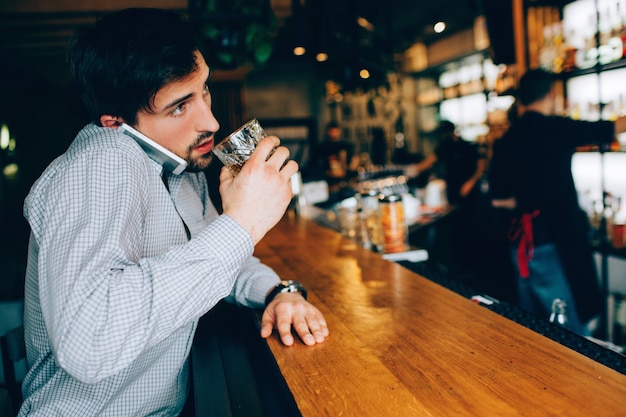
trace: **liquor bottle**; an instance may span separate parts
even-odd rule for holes
[[[572,104],[571,111],[571,118],[574,120],[580,120],[581,118],[580,106],[579,103],[575,102]]]
[[[610,16],[611,26],[611,37],[620,37],[622,29],[622,23],[620,6],[620,2],[616,0],[615,5],[615,10],[611,12]]]
[[[605,231],[608,241],[612,241],[613,226],[615,219],[616,210],[614,198],[612,194],[608,192],[604,192],[604,207],[605,205],[604,214],[604,219],[606,228]]]
[[[600,46],[607,45],[611,36],[612,27],[611,22],[611,16],[610,9],[600,11],[598,26],[600,41]]]
[[[592,67],[597,63],[598,55],[598,51],[596,39],[596,13],[588,14],[588,19],[587,30],[585,30],[584,39],[584,44],[581,50],[577,51],[576,64],[577,67],[583,69]]]
[[[401,195],[394,194],[381,197],[380,202],[380,207],[381,223],[383,239],[383,251],[386,253],[392,253],[403,252],[407,250],[407,243],[408,237],[407,226],[405,222],[404,209],[403,203]]]
[[[552,311],[548,320],[552,323],[554,323],[566,328],[568,327],[568,322],[566,308],[567,304],[563,299],[555,298],[552,303]]]
[[[357,210],[359,214],[359,218],[362,236],[361,241],[361,245],[366,248],[371,249],[377,252],[382,252],[383,248],[383,236],[381,220],[381,214],[379,204],[378,193],[373,189],[367,189],[363,188],[357,195]]]
[[[614,248],[618,249],[622,249],[626,247],[626,209],[620,207],[616,211],[614,218],[612,233],[611,238],[612,244]],[[621,198],[617,198],[617,205],[621,206]]]
[[[617,110],[616,110],[614,102],[610,100],[603,104],[602,109],[602,120],[606,120],[615,121],[617,118]]]
[[[624,95],[625,94],[619,94],[618,100],[617,111],[616,109],[617,115],[617,117],[620,117],[626,115],[626,101]]]
[[[566,47],[564,43],[563,30],[563,26],[561,22],[557,22],[552,25],[553,46],[552,59],[552,71],[555,73],[561,73],[563,70],[565,59]]]
[[[626,58],[626,7],[623,3],[620,8],[620,2],[617,2],[618,8],[617,13],[621,22],[621,28],[619,36],[622,41],[622,58]]]
[[[543,44],[539,52],[539,63],[541,68],[549,72],[553,72],[554,59],[555,55],[555,49],[553,41],[553,29],[551,25],[548,25],[543,28]]]
[[[564,38],[564,45],[563,70],[565,72],[574,70],[576,67],[576,60],[577,48],[570,43],[575,36],[575,31],[570,29],[568,34]]]

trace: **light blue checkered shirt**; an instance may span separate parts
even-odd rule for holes
[[[56,159],[36,182],[26,200],[24,212],[31,228],[25,295],[25,334],[30,370],[25,379],[23,389],[25,400],[19,416],[169,416],[178,414],[185,402],[188,379],[187,361],[198,319],[225,297],[244,305],[261,308],[266,292],[280,280],[273,271],[253,257],[253,243],[248,233],[230,217],[218,214],[210,201],[204,173],[168,174],[169,194],[161,178],[162,168],[150,159],[134,141],[116,130],[88,125],[79,134],[66,153]],[[192,237],[188,242],[181,216],[190,229]]]

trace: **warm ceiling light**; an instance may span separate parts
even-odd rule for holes
[[[299,56],[305,55],[306,51],[305,47],[301,46],[296,46],[293,51],[294,55]]]
[[[316,61],[319,62],[324,62],[328,60],[328,54],[324,52],[319,52],[316,56]]]
[[[0,149],[7,149],[9,145],[10,139],[9,129],[7,125],[3,124],[0,129]]]
[[[358,17],[357,20],[358,25],[367,30],[371,32],[373,32],[375,28],[374,25],[365,18],[363,17]]]
[[[363,79],[368,79],[370,76],[370,74],[368,70],[366,69],[362,69],[361,71],[360,69],[359,76]]]
[[[15,163],[11,163],[6,165],[3,169],[2,173],[3,173],[6,178],[12,179],[16,178],[19,169],[17,164]]]
[[[446,28],[446,24],[442,21],[438,21],[440,22],[435,23],[433,27],[435,32],[438,33],[442,33]]]

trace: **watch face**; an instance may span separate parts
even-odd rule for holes
[[[307,292],[305,288],[301,283],[297,281],[289,280],[290,281],[285,281],[281,282],[280,286],[283,287],[280,291],[281,292],[301,292],[306,299],[306,294]]]
[[[283,292],[297,292],[301,291],[303,287],[299,283],[291,282],[283,289]]]

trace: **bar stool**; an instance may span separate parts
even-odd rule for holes
[[[24,330],[22,325],[9,331],[4,335],[0,337],[0,346],[2,357],[2,362],[4,377],[4,387],[0,387],[0,404],[8,403],[0,408],[0,417],[9,416],[15,416],[21,405],[22,400],[21,387],[21,378],[18,378],[16,364],[26,358],[26,351],[24,339]]]

